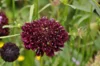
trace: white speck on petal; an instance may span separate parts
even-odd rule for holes
[[[0,23],[2,19],[2,16],[0,16]]]

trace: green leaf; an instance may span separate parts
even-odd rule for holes
[[[100,17],[100,9],[98,5],[95,0],[89,0],[90,2],[96,10]]]
[[[98,39],[95,40],[94,43],[97,50],[100,50],[100,37],[99,35]]]
[[[60,57],[57,57],[54,62],[52,66],[58,66],[60,59]]]
[[[64,4],[66,4],[68,1],[69,0],[59,0]]]
[[[78,23],[78,26],[80,24],[85,20],[91,16],[89,15],[83,15],[82,18],[79,19],[77,23]]]
[[[34,59],[34,55],[33,51],[25,50],[24,55],[25,56],[25,60],[21,63],[20,62],[20,66],[35,66],[34,60],[35,58]]]
[[[6,62],[6,64],[5,62],[3,66],[13,66],[13,63],[9,62]]]
[[[94,9],[90,6],[92,6],[90,2],[87,0],[83,0],[79,1],[75,0],[73,2],[73,6],[77,8],[76,9],[88,12],[92,12],[90,11]]]
[[[76,7],[72,5],[68,4],[65,4],[68,6],[74,9],[76,9]]]
[[[41,9],[39,10],[39,14],[40,13],[51,5],[50,3],[46,5]]]
[[[34,11],[34,4],[30,6],[30,11],[29,18],[29,22],[33,21],[32,20],[33,15]]]

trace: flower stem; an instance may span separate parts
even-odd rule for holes
[[[0,39],[9,38],[21,35],[19,34],[16,34],[12,35],[0,37]]]
[[[13,16],[13,22],[15,23],[14,19],[15,21],[15,0],[12,0],[12,4]]]
[[[0,64],[0,66],[4,66],[5,62],[4,60],[4,62]]]
[[[51,5],[50,3],[46,5],[41,9],[40,9],[38,13],[40,13]]]
[[[34,11],[34,15],[35,15],[33,19],[38,19],[38,0],[34,0],[34,7],[35,7]]]
[[[19,24],[16,24],[18,25],[6,25],[2,27],[4,28],[19,28],[23,25]]]
[[[13,62],[13,66],[16,66],[16,62]]]
[[[40,62],[40,66],[44,66],[43,63],[43,57],[41,57]]]

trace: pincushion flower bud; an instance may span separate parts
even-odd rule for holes
[[[16,60],[18,58],[19,54],[19,48],[13,43],[9,43],[11,42],[4,44],[4,45],[0,50],[1,57],[4,61],[8,62],[12,62]]]
[[[9,34],[9,29],[7,28],[3,28],[4,25],[8,25],[8,19],[4,12],[0,12],[0,36],[5,36]]]
[[[22,30],[21,37],[23,42],[26,49],[30,49],[34,51],[35,51],[37,56],[43,56],[44,53],[46,53],[46,55],[51,57],[54,56],[54,52],[56,52],[60,50],[61,50],[61,49],[64,45],[64,41],[65,43],[68,39],[68,31],[67,33],[63,26],[61,26],[58,22],[53,19],[49,19],[45,17],[43,17],[38,20],[36,20],[30,23],[24,23],[26,24],[22,26]]]

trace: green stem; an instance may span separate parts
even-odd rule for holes
[[[48,4],[41,9],[40,9],[38,13],[40,13],[51,5],[50,3]]]
[[[23,25],[18,24],[16,25],[6,25],[2,27],[4,28],[19,28]]]
[[[5,62],[4,60],[4,62],[0,64],[0,66],[4,66]]]
[[[16,34],[12,35],[0,37],[0,39],[9,38],[21,35],[19,34]]]
[[[40,62],[40,66],[44,66],[43,63],[43,57],[41,57]]]
[[[29,22],[33,21],[32,20],[32,18],[34,14],[33,11],[34,13],[34,4],[30,6],[30,10],[29,17]]]
[[[15,22],[15,2],[16,1],[12,0],[12,7],[13,13],[12,11],[13,15],[13,22]]]
[[[91,42],[88,42],[90,43],[86,43],[86,45],[82,45],[78,48],[81,48],[93,45],[95,43]]]
[[[13,66],[16,66],[16,62],[13,62]]]
[[[24,48],[21,48],[20,51],[21,54],[24,50]]]
[[[33,19],[37,19],[38,17],[38,0],[34,0],[35,11],[33,12],[35,12],[34,15],[35,15]]]

